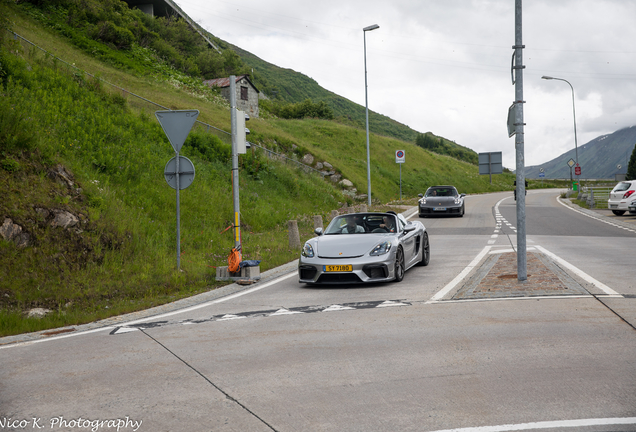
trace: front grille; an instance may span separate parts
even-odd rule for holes
[[[388,277],[388,270],[386,266],[383,265],[379,266],[363,266],[363,272],[371,279],[383,279]]]
[[[304,266],[299,268],[299,275],[301,280],[312,280],[315,276],[317,272],[316,268],[312,266]]]
[[[318,278],[317,283],[360,283],[361,281],[358,276],[354,273],[324,273]]]

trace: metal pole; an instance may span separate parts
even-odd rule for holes
[[[491,157],[491,152],[488,152],[489,166],[489,173],[490,183],[492,186],[492,174]]]
[[[548,76],[542,76],[542,79],[551,80],[557,80],[566,82],[570,86],[572,95],[573,114],[574,126],[575,148],[575,156],[576,166],[579,166],[578,157],[578,153],[577,130],[576,125],[575,104],[575,100],[574,91],[573,87],[570,82],[564,79]],[[577,174],[577,182],[580,178]]]
[[[180,270],[180,181],[179,170],[180,172],[179,163],[179,152],[176,152],[176,162],[175,160],[176,166],[175,170],[176,172],[176,216],[177,238],[177,269]]]
[[[232,171],[233,193],[234,222],[235,244],[235,248],[240,249],[241,244],[240,237],[240,220],[239,197],[239,180],[238,163],[237,140],[237,121],[236,117],[237,113],[236,104],[236,79],[234,75],[230,75],[230,97],[231,119],[232,154]]]
[[[366,120],[366,140],[367,162],[367,182],[368,202],[369,210],[371,206],[371,186],[370,163],[370,156],[369,133],[369,126],[368,103],[368,94],[367,87],[368,89],[367,78],[366,53],[366,32],[374,30],[380,27],[376,24],[363,28],[364,54],[365,83],[365,98]]]
[[[402,164],[401,163],[399,164],[400,168],[400,202],[402,199],[402,172],[401,168]]]
[[[525,172],[524,149],[523,82],[523,61],[522,50],[524,47],[522,43],[522,0],[515,0],[515,48],[515,102],[516,106],[515,119],[516,134],[515,136],[516,160],[517,226],[517,277],[518,281],[523,281],[527,280],[526,222],[525,201]]]

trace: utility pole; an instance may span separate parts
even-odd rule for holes
[[[527,259],[526,238],[525,181],[524,138],[524,126],[523,105],[525,102],[523,99],[523,68],[524,70],[522,51],[525,47],[522,43],[522,0],[515,0],[515,44],[513,48],[515,51],[514,55],[515,97],[515,138],[516,160],[516,193],[517,199],[516,203],[517,226],[517,277],[518,281],[523,281],[527,280]]]
[[[236,77],[233,75],[229,76],[230,82],[230,101],[231,123],[232,151],[232,174],[233,194],[234,224],[235,248],[239,251],[241,246],[240,227],[239,189],[238,151],[237,140],[237,120],[236,97]]]

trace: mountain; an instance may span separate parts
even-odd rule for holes
[[[578,160],[582,170],[581,177],[589,179],[614,179],[616,174],[625,174],[629,160],[636,144],[636,126],[622,129],[610,134],[600,136],[583,145],[578,147]],[[573,149],[552,160],[540,165],[525,167],[526,178],[539,178],[540,168],[544,168],[545,178],[552,179],[570,179],[570,169],[566,163],[571,159],[576,160],[576,153]],[[620,170],[616,167],[620,165]]]

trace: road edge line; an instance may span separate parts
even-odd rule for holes
[[[490,250],[493,247],[489,245],[484,247],[480,253],[449,283],[426,302],[425,304],[429,304],[439,302],[439,300],[445,296],[463,280],[481,261],[484,257]]]
[[[564,267],[573,272],[587,282],[595,286],[601,290],[605,293],[613,297],[618,297],[623,298],[623,296],[606,285],[592,277],[575,266],[566,261],[555,254],[536,244],[534,247]]]

